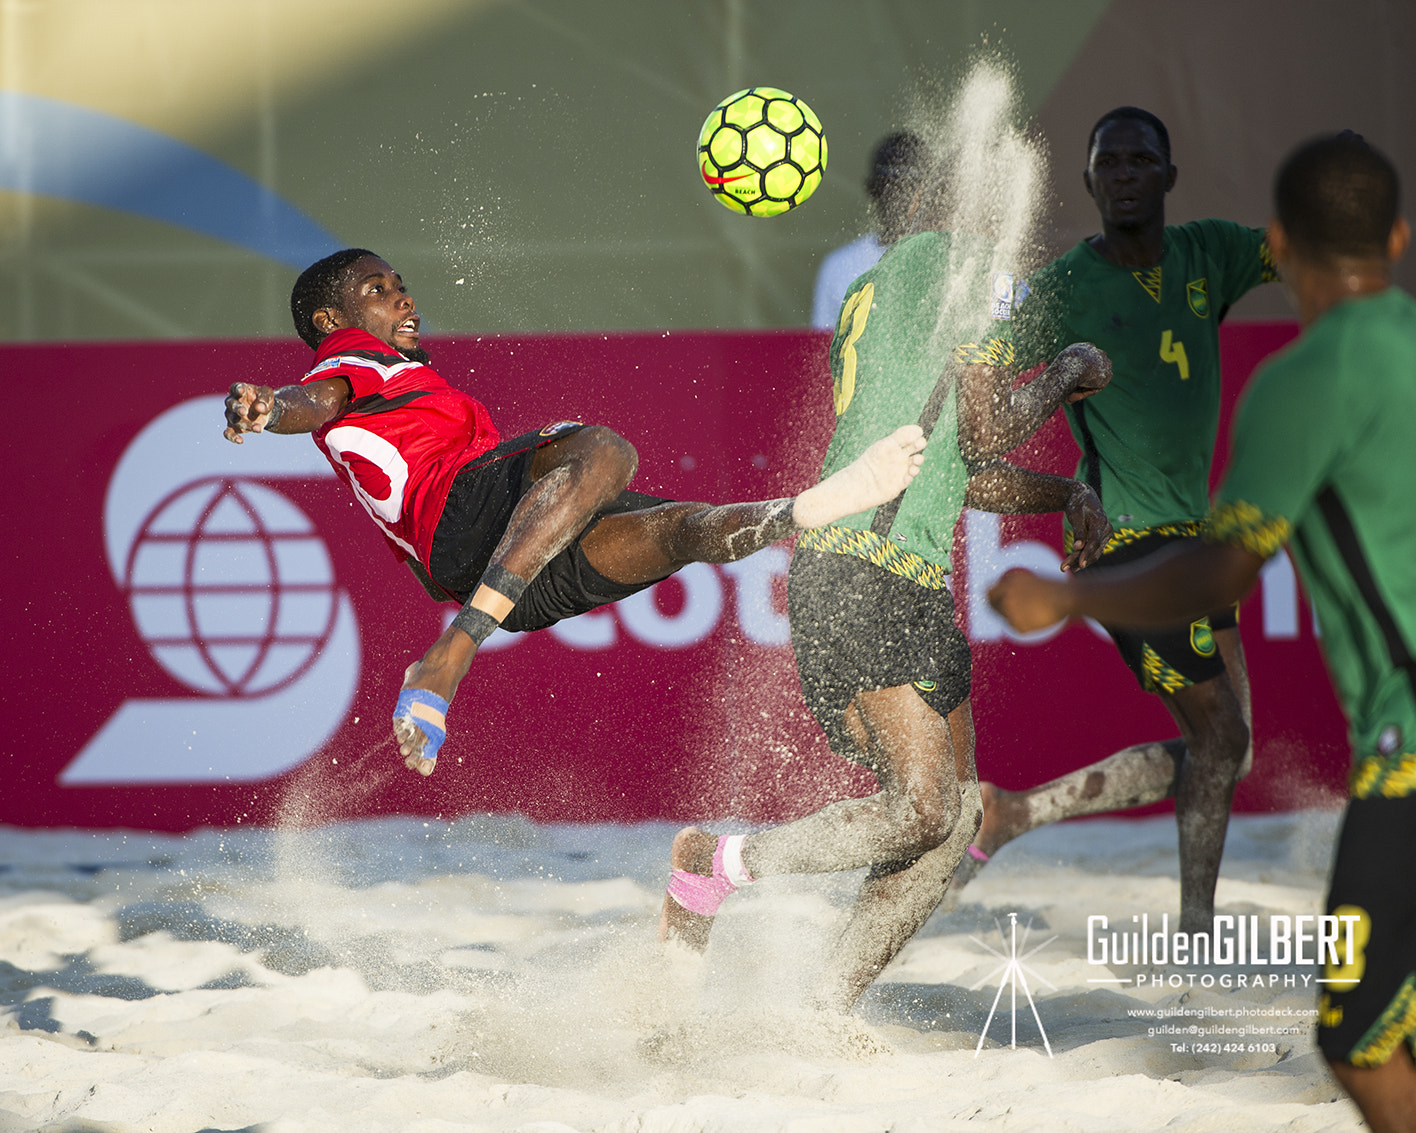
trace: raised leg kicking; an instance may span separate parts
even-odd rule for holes
[[[603,427],[586,428],[539,448],[532,463],[532,486],[517,504],[478,587],[449,626],[419,662],[409,667],[394,718],[394,733],[408,767],[430,775],[445,734],[446,709],[483,640],[507,618],[543,568],[575,542],[592,568],[614,584],[641,585],[661,580],[690,562],[728,562],[742,558],[791,535],[884,503],[901,493],[920,469],[925,441],[918,425],[906,425],[869,447],[856,461],[792,499],[719,505],[679,502],[600,516],[620,495],[637,468],[635,451],[623,438]]]

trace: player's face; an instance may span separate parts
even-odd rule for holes
[[[1104,224],[1117,229],[1132,230],[1163,222],[1165,195],[1174,184],[1175,168],[1167,162],[1154,128],[1145,122],[1123,119],[1108,123],[1098,132],[1084,177],[1086,187],[1096,203]]]
[[[354,326],[364,330],[401,352],[409,353],[418,349],[420,319],[413,301],[408,294],[401,278],[388,263],[375,256],[365,256],[351,264],[345,274],[340,309],[334,313],[332,328]]]

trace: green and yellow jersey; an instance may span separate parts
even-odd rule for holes
[[[1011,365],[1012,276],[992,269],[992,246],[983,241],[946,233],[923,232],[898,241],[879,262],[850,285],[830,349],[836,427],[823,464],[823,478],[855,459],[866,447],[903,425],[918,421],[930,397],[942,397],[938,420],[931,434],[922,471],[903,496],[892,518],[875,508],[803,534],[799,545],[818,550],[855,555],[932,588],[943,588],[949,568],[954,526],[962,509],[968,474],[958,448],[958,390],[950,375],[960,364]]]
[[[1203,532],[1209,541],[1235,543],[1267,558],[1287,541],[1317,615],[1326,661],[1347,716],[1356,763],[1351,784],[1355,797],[1407,795],[1416,790],[1416,532],[1416,447],[1410,434],[1416,418],[1416,300],[1393,287],[1374,296],[1343,302],[1322,316],[1301,338],[1261,368],[1245,397],[1234,426],[1232,462]]]
[[[1149,529],[1169,527],[1186,534],[1208,511],[1210,471],[1218,427],[1220,400],[1219,324],[1227,309],[1251,288],[1276,276],[1263,231],[1222,220],[1205,220],[1165,228],[1163,260],[1153,268],[1140,272],[1114,265],[1085,241],[1028,279],[1031,295],[1019,306],[1014,336],[1022,369],[1050,360],[1072,342],[1089,341],[1103,349],[1111,359],[1113,379],[1102,393],[1066,407],[1070,427],[1082,453],[1076,476],[1095,488],[1121,543]]]

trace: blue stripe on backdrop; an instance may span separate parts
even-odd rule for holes
[[[69,103],[13,91],[0,91],[0,189],[71,200],[138,214],[230,242],[299,270],[344,244],[299,209],[262,184],[229,165],[181,141],[117,117]]]

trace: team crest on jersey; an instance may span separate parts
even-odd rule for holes
[[[544,427],[540,432],[540,436],[551,436],[566,429],[581,426],[584,422],[576,421],[561,421]]]
[[[1190,309],[1199,318],[1207,318],[1210,310],[1207,279],[1203,278],[1187,283],[1187,298]]]
[[[1207,616],[1190,624],[1190,643],[1195,653],[1201,656],[1212,656],[1217,648]]]
[[[1012,273],[1002,272],[995,272],[992,278],[990,312],[990,317],[996,320],[1011,320],[1015,299],[1014,277]]]

